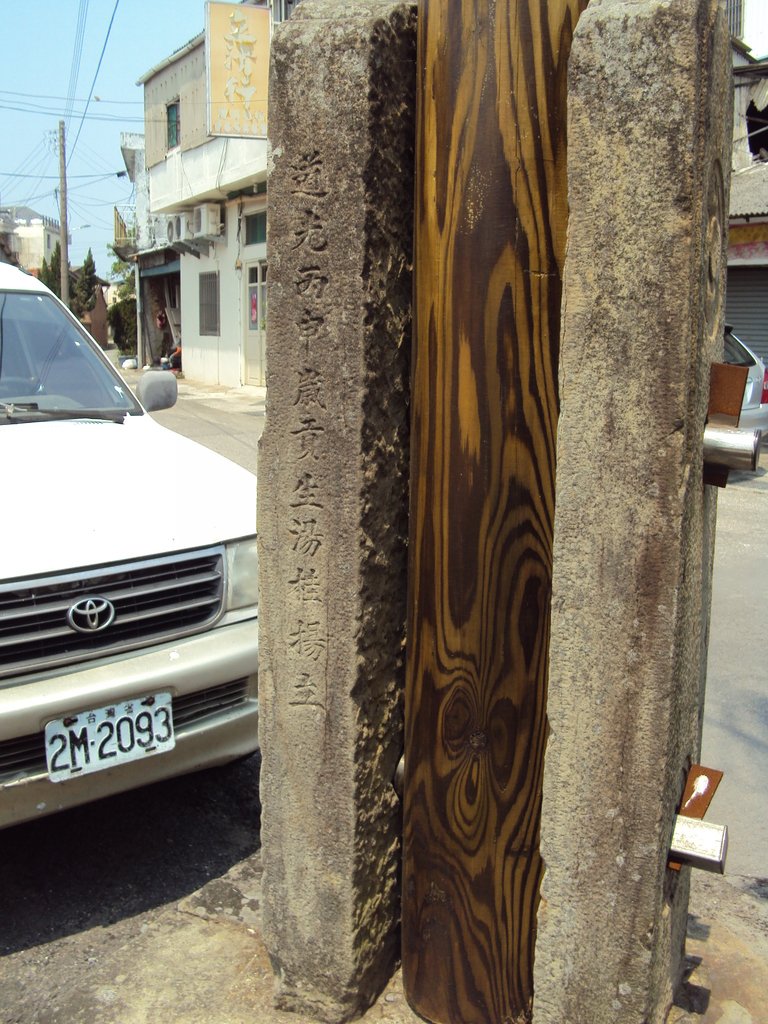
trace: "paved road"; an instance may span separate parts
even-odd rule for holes
[[[711,627],[701,763],[726,772],[707,816],[711,820],[729,825],[728,876],[768,877],[768,799],[765,792],[768,775],[768,485],[768,454],[764,448],[757,476],[742,474],[719,494]]]
[[[252,387],[234,389],[193,385],[182,379],[179,383],[179,400],[173,408],[152,414],[158,422],[216,451],[253,472],[257,473],[258,442],[264,427],[265,389]]]
[[[0,833],[0,1024],[308,1024],[271,1008],[272,972],[258,929],[260,882],[258,756],[239,764],[162,784]],[[766,563],[768,480],[765,467],[757,478],[738,481],[721,494],[709,683],[705,721],[704,762],[727,772],[710,817],[730,824],[733,836],[728,879],[699,874],[694,877],[688,947],[692,967],[701,959],[691,978],[690,1005],[699,1012],[675,1011],[674,1024],[756,1024],[764,1020],[764,994],[768,984],[768,893],[765,834],[766,722],[767,685],[762,667],[762,638],[766,635],[762,575]],[[155,415],[159,421],[256,470],[264,407],[264,393],[254,389],[199,388],[181,380],[178,407]],[[364,1019],[367,1024],[418,1024],[403,999],[400,973]]]

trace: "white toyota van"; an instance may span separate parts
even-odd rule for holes
[[[84,329],[60,301],[32,276],[0,263],[0,827],[12,825],[134,787],[245,756],[258,747],[258,669],[256,511],[256,478],[244,469],[157,424],[146,412],[172,405],[176,399],[176,377],[164,371],[147,371],[137,388],[138,400]]]

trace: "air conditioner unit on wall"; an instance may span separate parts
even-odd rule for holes
[[[175,214],[166,217],[166,236],[168,244],[171,245],[176,242],[183,240],[184,224],[184,217],[180,214]]]
[[[193,235],[191,228],[189,216],[185,213],[180,213],[167,216],[166,221],[166,237],[169,245],[179,242],[191,239]]]
[[[193,214],[192,226],[194,238],[218,238],[222,235],[221,208],[216,204],[209,203],[195,207]]]

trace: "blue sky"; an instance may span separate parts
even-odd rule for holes
[[[119,147],[120,131],[143,131],[143,95],[135,80],[202,30],[205,23],[205,0],[38,0],[34,3],[21,0],[3,0],[3,56],[0,79],[0,205],[27,205],[58,220],[58,158],[56,141],[59,119],[67,122],[69,224],[71,233],[70,262],[77,266],[91,247],[98,273],[107,277],[112,260],[105,247],[113,238],[113,207],[129,205],[133,189],[128,179],[115,176],[124,169]],[[748,0],[746,38],[756,57],[768,54],[768,0]]]
[[[99,275],[108,277],[112,259],[105,247],[113,238],[113,207],[130,203],[133,188],[127,178],[116,178],[117,172],[125,170],[119,147],[121,131],[143,131],[143,90],[135,85],[137,78],[205,28],[205,0],[116,0],[86,0],[3,0],[3,56],[0,73],[0,205],[27,205],[41,213],[59,219],[57,196],[59,165],[56,138],[60,119],[67,123],[69,228],[71,233],[70,264],[79,265],[91,247]]]

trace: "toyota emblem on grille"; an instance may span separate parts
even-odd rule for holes
[[[115,606],[107,599],[100,597],[89,597],[80,600],[70,607],[67,613],[67,620],[72,629],[81,633],[91,633],[103,631],[115,620]]]

